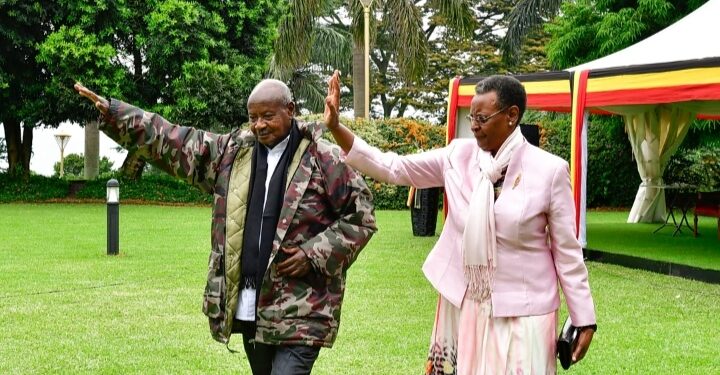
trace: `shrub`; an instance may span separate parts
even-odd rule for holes
[[[51,178],[39,175],[31,175],[26,183],[21,177],[12,178],[8,173],[0,173],[0,203],[14,202],[19,201],[25,202],[44,201],[55,199],[60,199],[66,197],[69,189],[69,182],[56,178]]]
[[[63,165],[64,167],[64,177],[68,179],[80,179],[84,178],[84,166],[85,162],[83,154],[77,154],[73,153],[64,157]],[[104,156],[99,160],[99,174],[106,174],[112,171],[113,163],[108,157]],[[60,170],[60,162],[58,161],[53,165],[54,177],[58,177]]]
[[[120,183],[121,202],[125,200],[138,200],[152,202],[160,202],[194,204],[208,204],[212,202],[212,196],[201,191],[185,182],[166,175],[158,176],[148,176],[136,181],[123,178],[119,173],[112,174],[108,173],[95,180],[82,182],[82,186],[75,194],[74,199],[92,199],[105,200],[107,179],[116,178]],[[20,179],[11,178],[8,174],[0,174],[0,203],[15,202],[19,201],[23,202],[60,200],[68,198],[71,182],[60,178],[32,175],[27,184]]]
[[[444,125],[439,126],[420,120],[401,118],[370,120],[358,119],[354,120],[348,119],[342,119],[342,123],[349,128],[357,135],[368,143],[384,151],[391,151],[403,155],[443,147],[446,139],[446,129]],[[366,181],[373,194],[375,209],[406,209],[406,202],[408,197],[409,187],[392,185],[376,181],[366,176]],[[320,116],[314,115],[303,118],[307,120],[318,120]],[[323,136],[334,143],[332,136],[329,132],[325,132]]]
[[[207,204],[212,203],[212,196],[204,193],[183,181],[175,179],[163,173],[153,173],[151,167],[151,171],[138,180],[125,179],[119,172],[113,172],[103,169],[98,179],[86,182],[73,196],[78,199],[94,199],[105,200],[106,181],[111,178],[117,179],[121,186],[121,200],[139,200],[153,202]],[[352,120],[342,121],[362,138],[384,151],[391,150],[400,154],[404,154],[445,146],[445,126],[434,126],[427,122],[408,119],[383,119],[366,121],[362,120]],[[70,181],[40,176],[32,176],[28,186],[19,180],[14,180],[4,174],[0,174],[0,202],[23,201],[43,201],[68,198]],[[382,183],[366,178],[369,187],[373,193],[376,209],[405,209],[409,187],[396,186]],[[70,154],[65,161],[66,173],[82,175],[82,156]],[[307,118],[317,119],[317,115]],[[325,136],[331,138],[327,131]]]
[[[671,159],[666,170],[664,179],[668,182],[680,182],[696,186],[699,191],[720,191],[720,149],[711,145],[701,145],[692,149],[680,149]]]
[[[631,146],[625,133],[622,118],[613,116],[590,116],[588,128],[587,207],[626,207],[631,206],[640,183],[636,164],[633,158]],[[540,120],[541,132],[541,147],[549,152],[569,161],[571,153],[571,138],[570,115],[544,117]]]

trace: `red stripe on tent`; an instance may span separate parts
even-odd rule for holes
[[[564,113],[569,113],[571,112],[571,108],[567,107],[555,107],[549,106],[551,107],[539,107],[527,108],[538,111],[559,112]]]
[[[570,112],[571,108],[571,98],[570,94],[532,94],[527,96],[527,107],[531,109],[542,110],[551,110],[555,111],[556,109],[563,112]],[[457,95],[457,107],[470,107],[473,96],[469,95]]]
[[[576,210],[575,214],[576,224],[576,235],[579,236],[580,217],[582,198],[582,156],[583,152],[582,145],[582,135],[584,120],[584,112],[586,107],[587,91],[587,83],[589,71],[581,71],[579,79],[578,86],[573,89],[577,91],[577,101],[575,105],[576,116],[574,125],[576,129],[575,136],[575,142],[576,150],[574,163],[575,167],[573,190],[574,201]]]
[[[589,92],[587,98],[587,107],[618,105],[626,105],[649,104],[682,102],[693,100],[716,100],[720,99],[720,84],[705,84],[701,85],[684,85],[667,87],[640,89],[617,90],[598,92]]]
[[[447,129],[447,143],[454,139],[456,135],[457,121],[458,101],[459,93],[460,77],[455,77],[452,87],[449,100],[448,120]],[[443,193],[443,212],[445,219],[448,213],[449,207],[449,203],[446,195]]]
[[[564,112],[569,112],[571,105],[571,97],[569,93],[565,93],[561,94],[531,94],[527,96],[527,107],[532,109],[547,108],[564,108]]]
[[[457,102],[456,108],[459,107],[470,107],[473,96],[465,95],[459,95],[458,94],[456,104]]]
[[[448,118],[447,131],[447,143],[455,138],[456,135],[457,119],[458,102],[459,92],[458,91],[460,83],[460,77],[455,77],[450,95],[449,104]]]

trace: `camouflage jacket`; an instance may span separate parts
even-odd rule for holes
[[[320,138],[322,131],[321,123],[299,123],[303,138],[288,170],[288,183],[268,266],[258,293],[256,341],[268,344],[287,344],[331,347],[337,335],[346,279],[346,272],[376,230],[371,194],[362,177],[340,161],[340,151],[338,147]],[[237,130],[229,134],[219,135],[189,127],[173,125],[158,115],[113,99],[108,114],[101,125],[101,130],[124,147],[175,177],[182,179],[214,195],[207,285],[204,294],[203,311],[208,318],[213,338],[225,344],[229,343],[239,293],[241,248],[230,244],[241,244],[249,185],[252,149],[256,141],[250,130]],[[281,246],[298,246],[309,256],[313,269],[303,278],[278,277],[274,257]],[[228,201],[235,199],[235,211],[228,213]]]

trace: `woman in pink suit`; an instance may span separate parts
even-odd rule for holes
[[[580,328],[578,344],[572,355],[573,363],[581,360],[587,351],[596,328],[595,312],[581,246],[577,241],[568,165],[564,160],[529,144],[520,133],[519,124],[526,106],[526,95],[522,84],[510,76],[491,76],[478,83],[471,105],[471,128],[475,139],[456,139],[443,148],[406,156],[383,152],[369,145],[338,122],[339,80],[337,73],[331,78],[325,113],[327,127],[345,153],[346,162],[376,180],[419,188],[443,187],[449,206],[449,212],[440,237],[423,265],[424,274],[440,294],[426,369],[427,374],[551,374],[556,372],[555,346],[559,304],[558,281],[563,291],[573,323]]]

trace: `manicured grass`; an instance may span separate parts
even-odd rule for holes
[[[209,241],[210,207],[121,206],[121,256],[105,256],[105,207],[101,205],[49,205],[0,205],[0,373],[143,374],[250,374],[243,354],[232,354],[210,338],[206,320],[200,310],[205,281]],[[588,264],[600,327],[587,358],[570,372],[587,374],[718,373],[717,346],[720,286],[594,263]],[[412,237],[408,211],[382,211],[377,213],[381,230],[351,268],[339,337],[333,349],[323,349],[313,374],[422,374],[437,296],[419,269],[436,237]],[[230,343],[233,348],[242,349],[237,337]]]
[[[587,217],[587,247],[608,252],[630,255],[694,266],[709,269],[720,270],[720,241],[717,237],[717,218],[699,217],[698,230],[700,235],[694,238],[692,231],[683,225],[683,230],[673,237],[674,226],[666,226],[657,232],[653,233],[661,224],[651,223],[627,224],[628,211],[589,211]],[[688,217],[692,224],[692,213]]]

